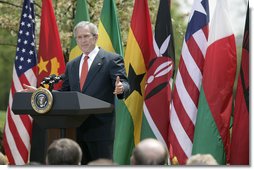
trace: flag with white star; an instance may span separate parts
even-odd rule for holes
[[[36,86],[37,81],[35,72],[36,68],[37,61],[35,43],[35,34],[34,5],[32,0],[24,0],[18,36],[16,54],[13,72],[12,86],[11,86],[9,98],[9,105],[7,109],[6,119],[4,131],[4,137],[3,141],[4,145],[4,149],[9,161],[9,164],[22,165],[26,164],[29,161],[30,143],[32,128],[32,118],[28,115],[14,115],[11,109],[12,107],[12,101],[14,93],[23,89],[23,84],[31,85]]]
[[[182,51],[177,72],[174,86],[174,90],[172,93],[170,116],[169,136],[169,140],[171,147],[170,154],[171,152],[171,158],[173,157],[172,163],[175,163],[175,157],[180,165],[184,165],[187,159],[191,156],[194,134],[195,125],[197,114],[197,110],[200,92],[201,83],[206,50],[207,50],[208,37],[209,11],[209,4],[208,0],[195,0],[189,17],[189,21],[183,42]]]
[[[22,75],[25,72],[33,67],[37,64],[36,57],[35,38],[35,33],[34,35],[35,30],[34,26],[35,24],[33,12],[34,13],[32,6],[26,5],[23,8],[23,13],[21,19],[20,25],[20,29],[18,35],[18,40],[16,52],[15,68],[18,76]]]

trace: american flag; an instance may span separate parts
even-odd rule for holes
[[[15,114],[11,111],[13,98],[14,93],[23,89],[23,84],[31,85],[36,86],[37,81],[35,71],[37,62],[35,40],[35,26],[34,5],[32,0],[24,0],[19,30],[14,68],[13,69],[13,77],[10,91],[9,100],[9,107],[8,105],[4,133],[4,148],[10,164],[23,165],[27,163],[29,159],[31,134],[32,130],[32,118],[28,115],[13,115]]]
[[[202,79],[203,68],[206,50],[207,48],[208,34],[209,12],[209,7],[208,0],[195,0],[190,17],[185,37],[183,44],[181,57],[180,59],[178,71],[176,77],[171,105],[170,121],[169,134],[170,143],[173,149],[173,155],[177,157],[179,164],[185,164],[186,159],[191,156],[193,141],[195,124],[196,120],[199,96]]]

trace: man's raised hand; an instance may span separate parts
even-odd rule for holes
[[[113,94],[118,95],[118,94],[122,94],[123,92],[124,91],[122,82],[120,81],[120,77],[118,76],[117,75],[115,85],[115,89],[113,93]]]
[[[24,84],[23,85],[24,89],[20,91],[23,92],[33,92],[37,90],[37,88],[35,87]]]

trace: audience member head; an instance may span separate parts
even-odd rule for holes
[[[211,154],[195,154],[197,155],[193,155],[190,157],[189,158],[186,163],[186,165],[194,165],[192,166],[201,165],[218,165],[217,161],[214,158]]]
[[[111,160],[112,159],[108,159],[100,158],[102,159],[98,159],[90,162],[86,165],[90,165],[95,166],[93,165],[97,166],[112,165],[118,165]]]
[[[80,146],[74,141],[70,139],[66,138],[61,138],[63,139],[60,139],[53,141],[53,143],[48,147],[46,159],[46,164],[51,165],[81,165],[82,153]]]
[[[8,165],[8,160],[6,156],[1,152],[0,153],[0,165]]]
[[[148,138],[142,141],[134,148],[131,158],[131,165],[163,165],[167,163],[168,156],[167,151],[167,150],[163,145],[162,143],[157,140]]]

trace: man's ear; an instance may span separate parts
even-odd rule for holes
[[[96,41],[98,40],[98,34],[94,34],[96,35],[93,35]]]

